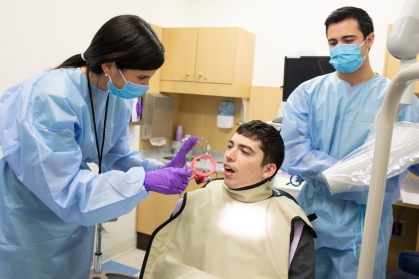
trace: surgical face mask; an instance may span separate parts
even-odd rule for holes
[[[343,73],[352,73],[359,69],[366,57],[368,53],[363,57],[361,54],[361,46],[365,43],[367,39],[361,44],[338,44],[334,47],[330,49],[330,59],[329,63],[333,65],[336,70]]]
[[[139,84],[130,83],[132,82],[126,80],[120,69],[118,69],[125,82],[124,87],[123,85],[122,89],[117,89],[114,85],[111,79],[110,75],[109,74],[108,88],[112,94],[125,99],[130,99],[137,98],[141,96],[147,92],[151,86]]]

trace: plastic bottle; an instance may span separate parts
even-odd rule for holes
[[[181,142],[183,137],[183,127],[180,125],[177,126],[176,134],[176,138],[175,140],[179,142]]]

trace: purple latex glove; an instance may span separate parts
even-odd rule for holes
[[[142,112],[142,107],[141,98],[138,98],[136,106],[137,120],[141,120]]]
[[[177,153],[169,163],[162,167],[163,168],[171,167],[178,168],[183,168],[186,164],[186,155],[196,144],[198,140],[196,136],[188,138],[184,143]]]
[[[192,171],[187,167],[185,168],[166,168],[154,171],[150,170],[146,171],[144,183],[146,190],[168,195],[171,194],[179,194],[183,192],[188,185],[189,179],[192,175]]]

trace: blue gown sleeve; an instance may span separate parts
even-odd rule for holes
[[[135,150],[129,150],[132,142],[132,136],[129,132],[128,127],[126,127],[119,138],[115,144],[111,149],[104,157],[102,163],[103,168],[104,172],[112,170],[119,170],[124,172],[128,171],[131,167],[141,167],[146,170],[155,170],[164,165],[164,164],[156,160],[152,159],[144,159],[141,154],[141,153]]]
[[[87,124],[78,118],[82,114],[80,107],[67,99],[51,94],[44,94],[35,97],[31,104],[32,108],[20,124],[21,157],[13,161],[19,161],[21,171],[16,166],[14,170],[19,180],[56,214],[66,222],[89,226],[107,221],[128,213],[142,200],[148,197],[148,193],[143,185],[145,174],[143,167],[133,167],[126,171],[113,170],[99,175],[81,167],[83,163],[82,151],[78,144],[84,135],[82,126]],[[129,157],[126,139],[121,138],[107,160],[108,167],[119,158],[117,153],[124,149],[122,157]]]
[[[304,178],[312,178],[324,182],[322,175],[323,171],[335,164],[338,160],[324,152],[312,148],[312,141],[310,133],[312,117],[310,115],[309,98],[301,85],[291,95],[284,107],[283,119],[281,131],[281,135],[284,141],[285,149],[285,157],[281,169],[285,172],[292,175],[299,174]]]

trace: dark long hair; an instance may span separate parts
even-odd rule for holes
[[[91,71],[96,74],[103,74],[102,64],[108,62],[115,62],[120,69],[155,70],[161,67],[164,62],[164,48],[154,31],[148,23],[139,17],[134,15],[121,15],[110,19],[98,30],[88,48],[83,54],[85,62],[80,53],[69,58],[56,68],[72,68],[76,67],[87,66],[87,71]]]

